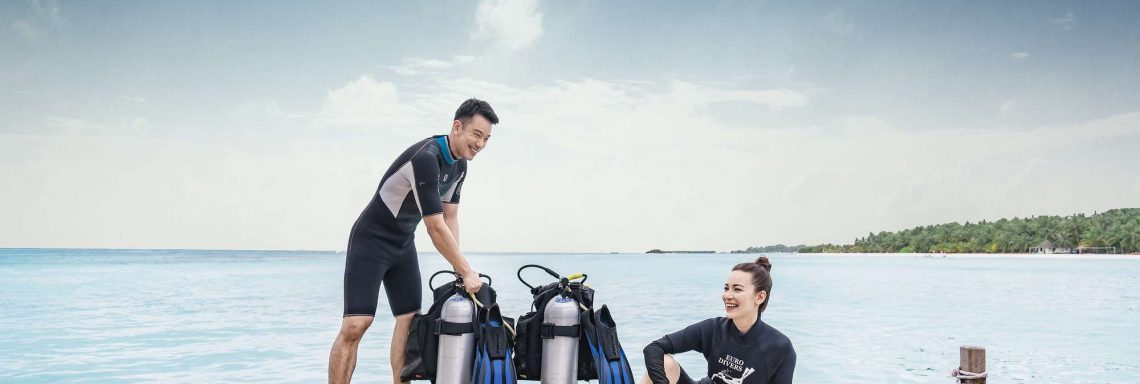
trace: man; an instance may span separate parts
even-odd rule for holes
[[[449,134],[430,137],[411,146],[400,155],[383,176],[377,191],[352,228],[347,249],[344,283],[344,310],[341,328],[329,354],[329,383],[348,383],[354,370],[359,342],[375,317],[380,285],[384,286],[395,322],[390,352],[393,383],[400,382],[399,374],[404,364],[403,352],[407,341],[411,319],[421,308],[421,278],[414,241],[414,231],[422,217],[434,246],[462,278],[464,288],[469,292],[476,292],[483,284],[459,249],[458,205],[461,187],[466,177],[467,161],[473,159],[487,144],[493,124],[498,124],[498,117],[487,102],[472,98],[463,102],[456,111]]]

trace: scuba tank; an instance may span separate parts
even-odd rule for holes
[[[594,380],[598,378],[588,345],[583,337],[583,327],[581,315],[593,306],[594,291],[585,284],[587,277],[583,272],[564,276],[548,268],[533,264],[521,266],[516,274],[521,282],[529,289],[533,297],[531,311],[519,318],[515,343],[515,364],[520,379],[562,384],[585,380]],[[533,268],[543,271],[556,280],[546,284],[532,284],[523,278],[522,271]]]
[[[431,290],[433,303],[425,313],[414,315],[412,320],[404,353],[405,363],[400,373],[400,381],[425,380],[441,383],[453,383],[468,384],[472,374],[472,364],[475,355],[474,350],[475,336],[478,326],[474,304],[464,289],[461,278],[453,272],[445,270],[434,273],[428,280],[428,286]],[[485,281],[482,287],[474,295],[478,301],[484,305],[496,304],[497,294],[491,286],[491,279],[488,275],[479,274]],[[436,276],[449,274],[455,277],[454,282],[435,286],[433,283]]]
[[[436,380],[435,384],[467,384],[470,380],[474,351],[475,333],[464,333],[457,335],[441,333],[439,339]],[[453,295],[443,304],[440,319],[443,323],[475,323],[474,305],[469,298],[462,296],[462,291]]]
[[[569,336],[553,333],[554,327],[579,327],[580,319],[578,302],[571,298],[564,295],[559,295],[547,303],[544,311],[543,334],[541,362],[541,383],[546,384],[571,384],[577,381],[577,368],[579,345],[579,339],[578,335]]]

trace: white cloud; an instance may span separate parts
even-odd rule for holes
[[[826,24],[834,33],[842,35],[848,35],[854,30],[855,26],[854,22],[843,7],[839,7],[829,12],[825,19]]]
[[[50,135],[55,135],[83,137],[128,136],[142,135],[149,133],[149,124],[146,118],[137,117],[120,119],[111,123],[68,117],[52,116],[44,119],[45,128],[44,133]]]
[[[332,126],[351,126],[371,128],[397,126],[404,123],[415,122],[423,114],[415,107],[401,102],[395,84],[388,81],[378,81],[370,75],[365,75],[339,88],[329,91],[323,106],[316,116],[317,123]]]
[[[310,113],[302,111],[296,111],[288,110],[281,106],[279,102],[272,100],[249,100],[237,106],[234,111],[234,115],[242,118],[259,119],[269,118],[272,119],[306,119],[312,117]]]
[[[1118,164],[1138,159],[1135,154],[1103,152],[1098,156],[1060,157],[1079,148],[1140,138],[1140,113],[1124,114],[1081,124],[1025,130],[908,131],[872,115],[839,117],[821,127],[797,125],[731,124],[711,116],[706,107],[722,101],[752,105],[755,119],[786,114],[811,103],[810,93],[794,89],[742,89],[691,82],[639,83],[589,79],[523,87],[466,78],[436,79],[403,87],[366,75],[329,91],[314,123],[324,126],[354,125],[356,130],[320,130],[304,137],[268,137],[211,145],[132,138],[0,136],[0,170],[11,180],[20,180],[20,188],[0,189],[0,209],[15,219],[0,222],[0,231],[24,242],[12,246],[120,246],[342,249],[347,231],[392,159],[415,140],[445,131],[455,106],[468,96],[489,100],[502,119],[485,151],[471,164],[463,204],[465,251],[642,251],[653,248],[726,250],[767,243],[845,241],[867,232],[949,221],[1099,210],[1133,204],[1140,190],[1133,171]],[[68,228],[52,224],[64,220],[95,229],[65,237]],[[83,122],[60,119],[55,124],[84,130]],[[427,236],[420,234],[420,248],[432,250]],[[274,110],[274,103],[254,103],[252,108]],[[83,185],[83,193],[70,193],[76,184]]]
[[[40,17],[57,22],[62,21],[61,11],[58,2],[54,0],[30,0],[28,3],[31,9]]]
[[[412,76],[427,72],[430,73],[438,73],[476,62],[479,58],[475,56],[457,55],[451,61],[435,59],[411,58],[402,60],[400,65],[388,67],[396,73],[405,76]]]
[[[873,131],[882,131],[892,129],[893,127],[890,123],[874,116],[846,116],[839,119],[841,126],[850,131],[864,132]]]
[[[254,143],[248,147],[126,137],[16,136],[0,136],[0,175],[20,182],[20,188],[0,188],[0,199],[19,199],[20,203],[0,201],[6,220],[0,220],[0,232],[6,233],[0,244],[40,247],[95,247],[316,249],[335,249],[347,233],[344,225],[352,222],[376,182],[380,159],[347,157],[337,148],[309,142],[302,146],[285,145],[273,139],[261,140],[272,151],[259,150]]]
[[[398,66],[393,66],[389,68],[399,75],[408,76],[412,76],[420,74],[420,71],[402,65]]]
[[[542,20],[543,14],[537,10],[537,0],[481,0],[476,12],[476,30],[473,34],[473,38],[489,40],[510,50],[515,51],[532,47],[543,33]]]
[[[57,1],[51,0],[32,0],[26,2],[27,6],[27,13],[23,18],[12,21],[11,28],[16,31],[19,36],[28,42],[34,42],[40,38],[49,30],[66,22],[66,19],[62,16],[60,7]]]
[[[773,110],[779,110],[794,107],[801,107],[809,104],[809,98],[806,93],[799,91],[784,89],[777,89],[773,90],[719,90],[711,93],[706,100],[713,102],[740,101],[749,102],[760,105],[764,105]]]
[[[1016,59],[1024,59],[1029,57],[1031,55],[1027,52],[1022,51],[1020,52],[1011,53],[1009,57]]]
[[[1061,27],[1064,30],[1071,30],[1074,25],[1076,21],[1074,13],[1072,11],[1068,11],[1064,16],[1059,17],[1050,19],[1050,22]]]
[[[1007,113],[1012,112],[1016,109],[1018,104],[1017,99],[1009,99],[1000,106],[999,110],[1003,113]]]
[[[61,117],[49,117],[45,119],[46,125],[53,130],[65,134],[101,133],[111,130],[105,124],[97,123],[81,119]]]
[[[32,41],[39,37],[41,32],[30,20],[17,20],[12,23],[12,28],[23,38],[28,41]]]

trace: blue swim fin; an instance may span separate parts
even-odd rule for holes
[[[631,384],[635,383],[629,363],[617,337],[616,325],[607,306],[603,305],[598,311],[583,311],[581,321],[583,328],[583,332],[586,336],[598,375],[598,384]]]
[[[517,374],[514,366],[511,336],[507,328],[512,323],[511,319],[502,317],[497,303],[479,311],[479,328],[476,335],[474,364],[471,377],[471,384],[517,384]]]

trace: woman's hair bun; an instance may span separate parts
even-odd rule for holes
[[[761,256],[756,259],[755,263],[760,265],[763,269],[769,272],[771,271],[771,264],[768,259],[768,258],[764,256]]]

